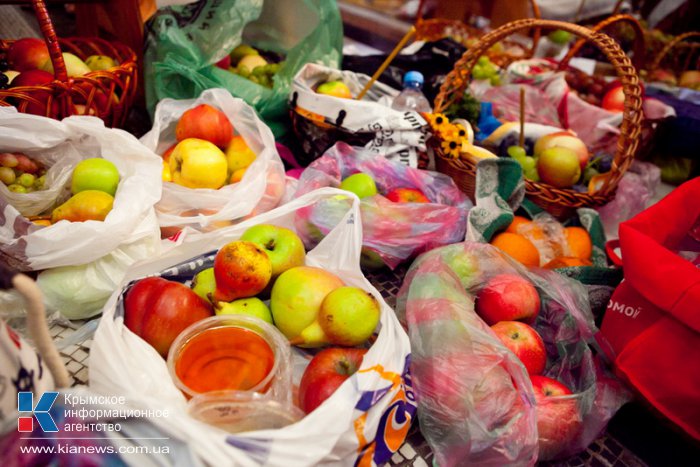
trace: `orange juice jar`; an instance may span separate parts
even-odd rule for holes
[[[175,384],[188,397],[215,391],[228,391],[255,392],[269,395],[274,399],[282,398],[286,401],[285,392],[291,393],[290,359],[291,351],[287,340],[275,327],[255,317],[242,315],[223,315],[208,318],[193,324],[183,331],[176,339],[170,349],[167,360],[169,370]]]

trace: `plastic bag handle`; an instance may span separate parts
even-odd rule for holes
[[[614,250],[619,247],[620,243],[619,239],[613,239],[615,240],[610,240],[606,242],[605,246],[605,250],[607,255],[615,266],[622,267],[623,265],[622,259],[620,257]]]

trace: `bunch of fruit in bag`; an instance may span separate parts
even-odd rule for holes
[[[175,131],[177,142],[163,153],[163,181],[170,182],[189,188],[197,188],[218,189],[225,185],[239,182],[243,177],[247,169],[253,162],[257,156],[250,148],[242,136],[234,133],[234,128],[226,115],[220,110],[207,104],[202,104],[184,112],[178,121]]]
[[[81,161],[73,168],[70,181],[70,198],[52,210],[49,214],[37,216],[30,218],[36,224],[46,226],[64,220],[72,222],[97,221],[103,221],[112,209],[115,195],[120,179],[118,168],[110,161],[102,158],[89,158]],[[21,194],[30,194],[46,189],[46,168],[40,163],[21,153],[0,153],[0,177],[10,191]]]
[[[343,178],[338,188],[355,193],[360,199],[365,198],[380,194],[375,181],[372,176],[366,173],[359,172]],[[389,200],[398,203],[429,203],[432,201],[420,190],[413,187],[396,187],[382,194]]]
[[[273,88],[275,76],[284,65],[284,59],[280,54],[269,51],[263,51],[246,44],[241,44],[235,48],[226,56],[215,65],[218,67],[224,69],[265,87]]]
[[[4,59],[0,60],[0,90],[10,88],[20,88],[24,86],[36,86],[45,85],[54,81],[54,70],[47,46],[43,40],[35,38],[24,38],[16,41],[9,48]],[[108,70],[120,64],[113,58],[103,55],[92,55],[83,60],[72,53],[64,52],[62,54],[68,77],[79,77],[94,71]],[[29,102],[26,109],[26,113],[41,115],[45,114],[44,104]],[[95,89],[94,99],[99,103],[106,104],[108,97],[101,89]],[[79,114],[84,106],[75,104]],[[85,87],[86,91],[91,91],[91,88]],[[53,105],[59,105],[56,101]],[[116,100],[117,96],[111,97]]]
[[[526,137],[523,147],[517,145],[517,135],[513,132],[502,140],[499,147],[499,156],[512,158],[520,164],[525,178],[535,182],[543,182],[558,188],[570,188],[579,192],[595,193],[602,185],[609,176],[612,164],[612,156],[607,154],[598,154],[592,159],[584,142],[569,131],[561,131],[542,136],[533,143],[532,139]]]
[[[489,326],[498,339],[520,360],[530,376],[535,397],[540,458],[550,458],[552,454],[559,452],[573,440],[580,428],[581,420],[576,400],[572,398],[560,398],[572,394],[570,388],[555,379],[543,376],[547,365],[547,353],[543,339],[533,326],[540,310],[541,302],[536,288],[525,278],[516,274],[504,273],[491,277],[477,293],[475,303],[475,311]]]
[[[591,266],[592,244],[590,235],[583,227],[577,226],[565,227],[548,214],[542,213],[531,220],[521,216],[515,216],[513,222],[502,232],[494,236],[490,243],[522,264],[527,267],[542,267],[546,269],[553,269],[566,267]]]
[[[174,340],[190,325],[214,315],[244,315],[253,316],[276,327],[292,345],[308,349],[327,347],[314,356],[301,379],[299,390],[299,407],[308,413],[330,396],[340,384],[359,368],[369,340],[375,331],[380,319],[379,301],[370,293],[360,288],[347,286],[340,277],[324,269],[305,265],[305,251],[301,239],[291,230],[274,225],[262,224],[250,228],[237,240],[225,245],[216,253],[212,267],[201,270],[193,278],[191,286],[157,277],[140,279],[128,291],[125,298],[125,325],[159,352],[161,356],[166,357]],[[186,365],[182,356],[178,376],[200,392],[229,389],[244,390],[257,385],[269,373],[258,368],[241,382],[242,374],[234,368],[221,368],[220,372],[198,372],[196,367]],[[240,350],[235,338],[216,349],[221,354]],[[270,353],[256,345],[243,351]]]

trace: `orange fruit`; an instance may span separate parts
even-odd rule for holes
[[[540,256],[538,251],[531,241],[518,233],[504,232],[497,235],[492,239],[491,244],[510,256],[522,264],[528,267],[536,267],[540,265]]]
[[[514,218],[512,222],[505,231],[506,232],[514,233],[518,233],[518,228],[520,225],[527,224],[531,223],[532,221],[522,216],[514,216]]]
[[[591,266],[592,264],[589,260],[576,257],[559,257],[550,261],[542,267],[548,269],[552,269],[568,267],[587,266]]]
[[[581,227],[565,227],[565,237],[571,253],[571,255],[585,260],[589,260],[592,252],[592,244],[590,236],[586,230]]]

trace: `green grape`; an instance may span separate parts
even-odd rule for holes
[[[496,75],[491,76],[489,80],[491,85],[493,86],[497,86],[500,85],[501,82],[500,77],[498,74],[494,74]]]
[[[519,161],[524,171],[533,170],[536,166],[536,162],[534,158],[530,156],[526,156],[525,158]]]
[[[259,78],[260,77],[251,75],[247,78],[252,82],[259,84]]]
[[[524,174],[525,178],[535,182],[539,182],[540,178],[537,169],[533,167],[530,170],[524,171]]]
[[[478,65],[475,65],[472,71],[472,74],[473,78],[477,80],[486,79],[490,76],[486,73],[484,68]]]
[[[492,63],[490,63],[482,67],[484,71],[487,75],[487,77],[490,77],[497,74],[498,70],[496,66]]]
[[[248,78],[250,75],[250,71],[247,67],[243,66],[241,66],[237,68],[237,74],[245,78]]]
[[[507,154],[512,158],[518,161],[524,160],[527,156],[525,149],[519,146],[509,146],[507,149]]]
[[[591,178],[599,174],[599,171],[597,170],[593,167],[587,167],[584,171],[583,176],[583,180],[586,185],[589,182]]]
[[[266,73],[265,66],[258,66],[254,68],[251,74],[254,76],[260,77],[265,75]]]
[[[271,82],[270,77],[264,74],[258,77],[258,83],[263,86],[267,87],[271,87]]]
[[[269,68],[270,74],[275,74],[279,71],[280,65],[276,63],[267,65],[270,67]]]
[[[484,66],[491,63],[488,57],[484,55],[483,55],[478,58],[477,63],[479,65]]]

